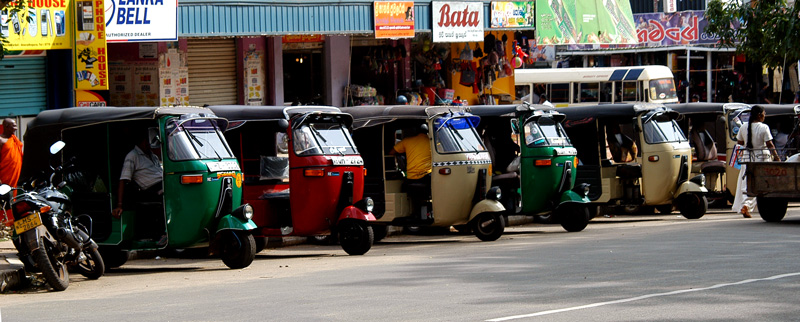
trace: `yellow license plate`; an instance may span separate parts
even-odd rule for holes
[[[21,234],[27,231],[37,227],[42,224],[39,213],[34,213],[18,220],[15,220],[14,224],[15,230],[17,234]]]

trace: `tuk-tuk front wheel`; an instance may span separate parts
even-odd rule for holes
[[[690,219],[698,219],[702,217],[706,212],[708,208],[708,202],[705,196],[699,194],[691,193],[685,193],[680,195],[676,201],[676,205],[679,211],[685,218]]]
[[[505,222],[502,215],[491,213],[484,213],[478,215],[473,221],[473,232],[481,241],[493,241],[498,239],[503,234],[505,226]]]
[[[372,227],[367,222],[362,220],[349,219],[347,220],[342,220],[339,224],[338,233],[338,237],[340,244],[344,251],[350,255],[362,255],[369,251],[374,241],[374,233]]]
[[[756,201],[758,209],[758,213],[763,220],[767,222],[778,222],[782,220],[785,216],[787,209],[788,205],[788,201],[786,199],[778,198],[756,197]]]
[[[567,232],[578,232],[584,230],[588,224],[591,218],[590,212],[587,205],[580,204],[562,205],[563,209],[559,217],[561,225]]]
[[[254,237],[248,231],[232,230],[226,230],[221,232],[221,258],[225,265],[232,269],[240,269],[248,266],[253,262],[256,251],[256,247]]]

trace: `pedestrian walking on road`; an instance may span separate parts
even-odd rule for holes
[[[744,150],[738,157],[740,161],[758,161],[762,162],[771,160],[780,161],[777,151],[772,141],[773,138],[769,126],[763,123],[765,116],[765,112],[763,107],[757,105],[751,109],[750,116],[747,124],[742,125],[737,134],[737,140],[739,145],[745,146]],[[757,206],[755,198],[746,196],[746,164],[743,164],[740,170],[735,197],[732,210],[740,213],[746,218],[751,218],[751,212]]]

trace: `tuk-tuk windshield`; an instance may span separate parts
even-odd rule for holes
[[[176,119],[169,122],[166,128],[168,135],[167,141],[168,147],[168,155],[170,159],[175,161],[190,160],[234,158],[222,134],[216,125],[216,121],[212,119],[197,118],[184,121]]]
[[[563,128],[551,118],[543,117],[536,121],[531,121],[526,123],[524,127],[525,140],[525,144],[530,147],[559,146],[564,146],[571,145],[570,141]]]
[[[349,133],[343,125],[339,123],[323,122],[304,124],[293,130],[293,144],[296,154],[301,156],[314,155],[335,155],[358,154],[358,152],[353,144]]]
[[[651,100],[659,100],[672,99],[677,98],[677,94],[673,78],[666,78],[664,79],[657,79],[651,80],[649,85],[651,93]]]
[[[480,152],[486,150],[473,124],[476,117],[455,117],[453,118],[437,118],[434,123],[435,125],[435,142],[437,153]]]
[[[665,115],[660,115],[652,118],[644,124],[644,135],[646,143],[651,144],[673,142],[682,142],[687,140],[681,129],[676,122]]]

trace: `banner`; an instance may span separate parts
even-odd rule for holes
[[[415,30],[414,23],[414,1],[399,2],[389,1],[375,1],[374,6],[375,38],[413,38]]]
[[[103,0],[79,0],[74,2],[76,7],[75,40],[74,52],[75,89],[92,90],[108,90],[108,83],[107,48],[105,39],[104,12],[95,8],[103,8]]]
[[[628,1],[606,0],[537,0],[536,6],[537,10],[536,15],[537,42],[542,45],[565,44],[633,44],[637,42],[632,12]]]
[[[67,15],[72,2],[68,0],[54,1],[38,1],[32,0],[27,2],[21,11],[13,11],[11,4],[0,10],[0,33],[9,42],[3,47],[9,51],[25,50],[72,49],[72,39],[73,31],[68,27]]]
[[[534,27],[534,19],[535,15],[534,8],[535,1],[526,1],[522,2],[491,2],[491,28],[509,28],[530,27]]]
[[[433,20],[432,30],[433,36],[433,42],[482,42],[484,38],[484,31],[483,2],[439,2],[433,1]]]
[[[108,42],[132,42],[155,41],[174,41],[178,40],[177,25],[177,0],[105,0],[105,9],[106,15],[105,19],[106,31]]]

